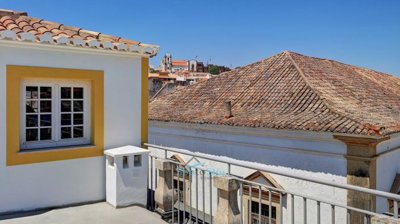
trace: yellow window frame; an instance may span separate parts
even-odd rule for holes
[[[148,147],[143,144],[148,143],[148,108],[149,98],[148,85],[149,65],[149,58],[147,58],[143,57],[142,59],[141,57],[141,145],[142,147],[148,149],[146,148]]]
[[[104,150],[104,71],[58,68],[40,67],[11,65],[7,65],[6,70],[6,136],[7,166],[11,166],[72,159],[103,156]],[[91,129],[92,133],[91,138],[92,145],[86,146],[77,146],[53,149],[49,149],[25,151],[20,151],[20,109],[20,88],[22,79],[43,79],[82,80],[86,80],[90,81],[92,86],[91,91]]]

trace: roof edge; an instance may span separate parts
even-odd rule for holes
[[[15,41],[5,40],[0,38],[0,46],[12,47],[27,48],[37,48],[45,50],[50,50],[71,51],[80,52],[101,54],[105,55],[126,56],[149,57],[153,57],[147,54],[142,54],[138,52],[107,50],[99,48],[90,48],[76,47],[68,45],[58,45],[54,44],[54,45],[42,43],[38,43],[22,41]]]
[[[84,39],[82,37],[78,37],[59,35],[55,35],[51,33],[47,32],[37,35],[33,34],[29,31],[17,32],[11,29],[4,29],[0,31],[0,40],[5,40],[10,41],[41,44],[43,43],[51,45],[61,45],[85,49],[95,48],[108,51],[136,53],[153,57],[157,55],[160,47],[157,45],[149,44],[145,44],[138,42],[131,41],[129,42],[117,42],[106,40],[100,40],[96,38]],[[14,16],[20,17],[25,16],[26,12],[17,12],[10,10],[0,10],[0,18]],[[102,33],[87,30],[84,32],[92,33],[97,37]],[[63,26],[63,24],[59,24],[59,27]],[[78,31],[82,31],[81,27]]]

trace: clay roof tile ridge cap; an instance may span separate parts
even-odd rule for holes
[[[360,121],[350,116],[339,111],[335,108],[332,107],[329,101],[329,100],[322,96],[320,92],[314,88],[314,86],[310,83],[302,70],[299,66],[295,61],[292,56],[291,57],[292,52],[285,50],[284,53],[295,67],[306,84],[306,85],[310,87],[315,94],[320,98],[325,106],[331,111],[358,124],[362,126],[362,125]],[[303,57],[307,57],[308,56],[303,56],[305,55],[297,54]]]

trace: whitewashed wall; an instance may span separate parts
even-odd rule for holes
[[[378,157],[377,164],[377,189],[383,191],[390,192],[394,179],[397,173],[400,173],[400,135],[392,135],[390,140],[378,144],[377,149],[377,153],[383,153]],[[377,206],[378,212],[387,212],[387,200],[381,198],[377,198]]]
[[[331,134],[303,132],[268,130],[227,126],[203,125],[198,125],[169,122],[157,122],[151,121],[149,124],[149,143],[154,144],[186,149],[199,152],[223,156],[227,156],[232,158],[272,165],[284,166],[302,170],[328,173],[344,177],[346,174],[346,162],[344,155],[346,152],[346,144],[334,139]]]
[[[343,155],[346,150],[346,145],[334,139],[331,135],[314,133],[296,133],[288,131],[276,131],[270,130],[258,131],[250,128],[230,127],[206,125],[196,125],[160,122],[150,122],[149,137],[149,143],[178,148],[240,160],[255,162],[270,167],[277,167],[290,172],[342,183],[346,183],[346,161]],[[341,204],[346,205],[347,201],[346,191],[276,175],[271,175],[287,190]],[[316,219],[316,203],[310,202],[308,206],[308,222],[313,223]],[[296,215],[296,223],[302,223],[302,199],[295,199]],[[199,159],[206,167],[227,170],[226,165]],[[255,171],[242,168],[232,167],[232,173],[244,177]],[[330,217],[330,207],[322,205],[322,223],[329,223]],[[344,223],[346,215],[344,210],[338,209],[336,219],[338,223]],[[283,219],[289,222],[287,211],[284,207]],[[208,196],[206,196],[206,208],[208,208]],[[158,152],[159,156],[164,156],[163,152]],[[187,161],[189,157],[181,156]],[[290,200],[287,205],[290,209]],[[205,194],[209,194],[207,188]],[[206,179],[206,186],[209,186]]]
[[[105,180],[104,161],[103,157],[98,157],[32,164],[33,165],[6,166],[6,80],[6,65],[18,65],[81,69],[103,70],[105,75],[104,79],[105,91],[104,95],[105,137],[104,141],[106,149],[126,145],[140,145],[141,99],[141,62],[139,57],[88,53],[81,51],[64,51],[47,48],[26,48],[1,45],[0,50],[0,213],[19,210],[23,210],[101,200],[105,199]]]

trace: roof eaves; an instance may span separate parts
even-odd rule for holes
[[[108,50],[102,46],[106,45],[107,41],[100,41],[96,39],[82,40],[85,43],[73,44],[70,43],[74,43],[74,38],[64,37],[68,40],[62,42],[58,41],[59,36],[47,35],[45,43],[52,45],[62,45],[72,47],[78,47],[85,48],[88,46],[91,48],[95,48],[99,49]],[[146,55],[153,57],[157,55],[159,50],[159,46],[155,45],[147,44],[140,44],[136,45],[133,45],[129,47],[122,47],[116,46],[117,51],[123,51],[127,53],[132,53]],[[26,42],[26,38],[24,36],[24,32],[18,34],[12,30],[2,30],[0,33],[0,41],[7,41]],[[42,44],[41,37],[47,33],[38,36],[39,38],[32,41],[29,41],[33,44]],[[122,44],[120,43],[113,43],[116,44]],[[96,43],[93,42],[96,41]]]
[[[24,41],[5,39],[0,38],[0,46],[13,47],[34,48],[34,49],[38,48],[46,50],[56,50],[72,52],[84,52],[94,54],[110,55],[121,56],[128,56],[151,57],[151,55],[138,52],[132,52],[124,50],[108,50],[105,48],[89,47],[86,45],[81,47],[70,44],[62,44],[64,43],[59,41],[57,44],[54,40],[50,39],[49,38],[50,42],[46,39],[41,42],[38,40],[35,41],[25,40]],[[16,36],[12,38],[17,38]]]

